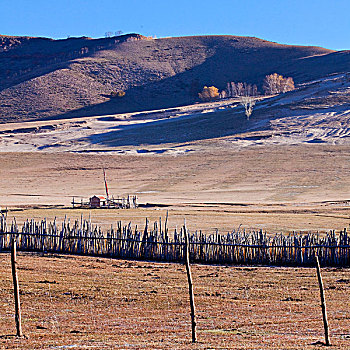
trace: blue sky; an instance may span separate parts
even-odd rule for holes
[[[64,38],[71,36],[103,37],[106,32],[116,32],[120,30],[126,33],[134,32],[149,36],[159,37],[216,34],[224,34],[248,36],[254,36],[279,43],[322,46],[333,49],[350,49],[350,0],[210,0],[175,0],[123,0],[84,0],[0,0],[0,34],[11,35],[43,36],[57,38]]]

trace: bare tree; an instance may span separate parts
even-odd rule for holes
[[[227,83],[226,92],[226,96],[228,97],[232,97],[232,93],[231,84],[230,82]]]
[[[227,92],[229,97],[232,97],[237,96],[237,88],[235,83],[234,82],[230,82],[228,83],[227,84]]]
[[[245,110],[245,114],[247,118],[248,121],[253,111],[253,107],[255,106],[256,100],[253,96],[241,96],[240,98],[240,102],[243,107],[244,105]]]
[[[252,96],[257,96],[258,94],[258,90],[256,85],[253,85],[245,83],[240,82],[236,83],[234,82],[230,82],[228,83],[227,84],[226,93],[226,97],[231,97]]]
[[[243,96],[244,94],[244,83],[240,82],[239,81],[236,85],[235,97],[236,96]]]
[[[219,94],[219,99],[224,99],[228,97],[227,91],[226,90],[222,90]]]
[[[248,83],[243,83],[243,89],[239,98],[241,105],[243,105],[245,109],[245,114],[247,118],[248,121],[253,111],[253,107],[255,106],[256,102],[256,98],[258,95],[258,90],[256,85],[246,84]]]
[[[258,90],[256,85],[252,85],[244,82],[229,82],[227,84],[226,91],[222,91],[220,94],[220,98],[229,97],[238,97],[240,103],[244,108],[247,119],[248,121],[253,111],[253,109],[256,103],[256,98],[258,95]]]
[[[263,88],[265,92],[266,95],[269,95],[278,93],[278,86],[279,78],[280,76],[276,73],[268,75],[267,75],[264,80],[264,83]]]
[[[231,93],[232,91],[231,97],[237,96],[237,91],[236,84],[233,82],[230,83],[231,87]]]

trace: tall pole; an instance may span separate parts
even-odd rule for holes
[[[16,256],[16,250],[17,252],[16,245],[17,241],[16,238],[12,237],[11,254],[11,261],[12,273],[14,289],[15,309],[15,319],[17,334],[18,338],[23,336],[21,322],[21,314],[20,301],[19,288],[17,272],[16,265],[17,265]]]
[[[320,292],[321,304],[323,319],[325,338],[325,345],[328,346],[330,345],[329,332],[328,322],[327,315],[326,304],[325,300],[323,283],[321,273],[319,261],[318,256],[316,256],[316,261],[317,275],[319,286]]]
[[[106,194],[107,204],[109,203],[109,195],[107,182],[106,178],[105,169],[103,168],[104,179],[105,187]]]
[[[196,334],[196,320],[195,307],[194,298],[193,287],[191,271],[190,267],[189,252],[189,238],[185,222],[184,226],[185,244],[185,262],[188,281],[189,292],[190,302],[191,314],[192,336],[192,343],[196,343],[197,339]]]

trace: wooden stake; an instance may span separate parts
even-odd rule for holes
[[[316,261],[317,275],[320,291],[321,304],[323,319],[324,328],[325,336],[325,345],[328,346],[330,345],[329,332],[329,331],[326,306],[325,300],[323,283],[321,273],[319,261],[318,256],[316,256]]]
[[[17,262],[16,259],[16,245],[17,241],[16,238],[12,237],[11,254],[11,260],[12,272],[14,289],[15,309],[15,320],[17,332],[17,336],[19,337],[23,337],[21,322],[21,314],[20,303],[19,288],[17,272],[16,267]]]
[[[189,292],[190,300],[191,315],[192,333],[192,343],[196,343],[197,339],[196,334],[196,323],[195,306],[194,299],[193,286],[191,273],[189,257],[189,238],[188,233],[186,229],[186,224],[184,224],[185,246],[185,262],[188,281]]]

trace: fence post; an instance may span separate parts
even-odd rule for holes
[[[325,300],[323,283],[321,273],[319,261],[317,254],[316,256],[316,261],[317,275],[319,286],[320,292],[321,304],[323,319],[325,338],[325,345],[328,346],[330,345],[329,332],[328,322],[327,315],[326,304]]]
[[[17,239],[13,237],[12,236],[11,255],[11,261],[12,273],[14,289],[15,309],[15,319],[17,334],[18,338],[23,336],[21,322],[21,312],[20,303],[19,288],[17,272],[16,265],[17,264],[16,257],[16,249]]]
[[[192,343],[196,343],[197,339],[196,334],[196,320],[195,307],[194,298],[193,287],[191,271],[190,267],[189,252],[189,238],[185,222],[184,226],[185,246],[185,262],[187,275],[189,291],[190,302],[191,314],[192,336]]]

